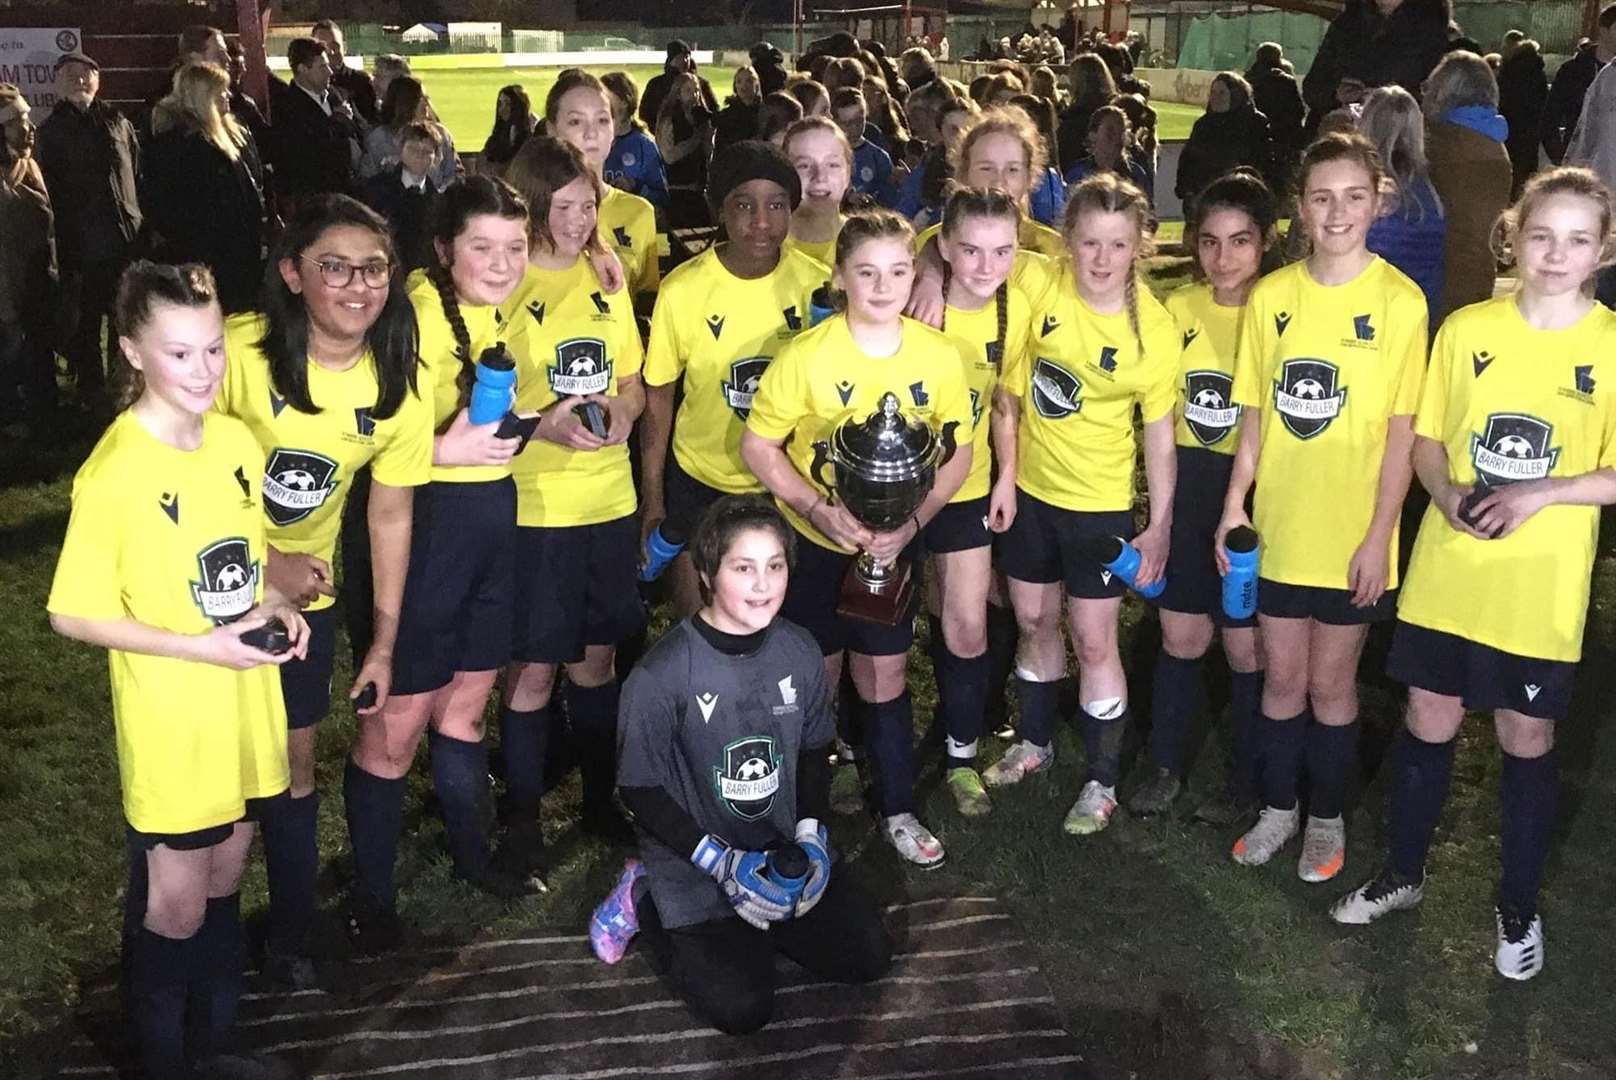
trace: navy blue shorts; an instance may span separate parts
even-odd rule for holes
[[[979,498],[946,504],[925,527],[923,537],[926,550],[932,554],[942,554],[977,549],[991,546],[994,535],[987,526],[990,503],[990,496],[983,496]]]
[[[496,480],[464,483],[432,483],[415,489],[411,555],[394,655],[392,694],[409,695],[434,691],[448,684],[456,672],[497,670],[510,660],[511,627],[515,601],[516,491],[510,477]]]
[[[1561,720],[1568,716],[1577,664],[1570,662],[1520,656],[1446,632],[1430,629],[1399,620],[1395,625],[1386,668],[1390,679],[1443,696],[1460,698],[1466,710],[1511,710],[1542,719]]]
[[[1121,579],[1104,570],[1103,566],[1085,550],[1086,543],[1112,536],[1130,540],[1136,535],[1132,511],[1075,511],[1057,507],[1017,489],[1017,513],[1011,529],[995,538],[995,563],[1008,577],[1025,582],[1043,584],[1063,582],[1070,597],[1086,599],[1104,599],[1124,596],[1127,590]]]
[[[796,547],[797,555],[780,614],[810,632],[826,656],[847,651],[869,656],[886,656],[907,653],[914,639],[913,621],[924,591],[924,562],[919,541],[911,542],[902,555],[910,567],[915,586],[909,610],[901,613],[896,625],[888,626],[837,614],[843,582],[856,557],[826,548],[800,534]]]
[[[1258,577],[1258,613],[1271,618],[1310,619],[1326,625],[1349,626],[1364,625],[1387,621],[1395,617],[1397,589],[1388,590],[1373,606],[1362,608],[1352,605],[1350,590],[1288,584]]]
[[[230,838],[236,823],[228,823],[188,832],[167,834],[142,832],[126,823],[126,843],[131,854],[149,851],[161,845],[176,851],[192,851],[201,850],[215,846]]]
[[[333,669],[337,607],[331,606],[316,610],[307,610],[302,613],[308,625],[308,647],[304,659],[292,659],[280,666],[279,671],[289,730],[294,730],[314,726],[329,712]]]
[[[639,535],[637,516],[632,514],[606,522],[580,526],[518,528],[517,532],[516,616],[511,651],[515,661],[552,664],[575,663],[584,659],[586,645],[616,645],[643,629],[646,616],[637,586]]]
[[[1177,476],[1166,585],[1156,604],[1164,610],[1210,616],[1219,627],[1255,627],[1255,616],[1233,621],[1222,611],[1222,581],[1214,557],[1214,543],[1234,458],[1201,448],[1177,447]]]
[[[697,526],[709,508],[727,494],[693,477],[681,467],[675,456],[670,453],[665,469],[664,487],[666,516],[663,527],[664,534],[682,535],[687,543],[692,539]]]

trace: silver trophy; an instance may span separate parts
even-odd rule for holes
[[[901,528],[914,515],[932,489],[938,469],[954,455],[956,422],[947,422],[940,432],[921,419],[909,420],[901,414],[898,396],[889,392],[882,396],[877,410],[860,423],[850,418],[836,428],[828,440],[814,441],[810,477],[865,527],[877,533]],[[884,565],[862,551],[844,579],[838,614],[893,626],[908,611],[914,590],[912,568],[904,558]],[[834,485],[826,481],[825,465],[833,466]]]

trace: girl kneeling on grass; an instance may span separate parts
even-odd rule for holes
[[[281,796],[290,788],[286,720],[276,665],[304,656],[307,626],[296,606],[265,587],[264,454],[243,422],[210,411],[226,369],[223,320],[210,271],[196,263],[174,267],[139,261],[124,273],[115,305],[118,341],[137,399],[112,422],[75,478],[72,513],[47,605],[56,632],[110,650],[111,683],[130,867],[123,938],[125,997],[141,1061],[152,1078],[275,1076],[271,1063],[228,1053],[243,970],[238,885],[252,835],[246,801]],[[290,643],[273,655],[241,639],[244,632],[261,630],[278,618]]]
[[[1192,200],[1185,233],[1194,251],[1197,282],[1178,289],[1166,301],[1183,340],[1176,410],[1177,482],[1165,589],[1158,601],[1163,644],[1154,669],[1149,750],[1153,775],[1129,800],[1129,811],[1143,817],[1169,810],[1181,789],[1185,733],[1201,706],[1203,691],[1201,662],[1217,631],[1230,669],[1233,756],[1225,793],[1198,808],[1197,819],[1229,825],[1256,809],[1255,738],[1263,677],[1253,617],[1235,621],[1224,615],[1213,545],[1236,449],[1239,408],[1231,403],[1236,344],[1247,301],[1262,271],[1265,254],[1277,240],[1275,200],[1265,183],[1245,170],[1216,179]]]
[[[773,1009],[775,951],[788,955],[820,979],[865,983],[886,972],[892,946],[872,899],[833,862],[824,827],[829,785],[827,754],[834,731],[833,699],[817,645],[808,633],[779,616],[798,540],[777,509],[759,496],[725,496],[709,508],[690,546],[704,605],[665,634],[647,653],[625,684],[619,742],[621,795],[639,825],[641,859],[629,859],[620,882],[591,918],[590,942],[603,962],[616,963],[634,936],[643,930],[655,965],[701,1019],[730,1034],[750,1033],[768,1022]],[[801,890],[787,891],[773,875],[768,852],[796,843],[807,860]]]
[[[798,336],[781,351],[762,377],[742,439],[741,456],[783,509],[790,524],[804,539],[782,613],[814,634],[824,655],[830,685],[839,683],[844,657],[849,657],[869,753],[875,768],[883,834],[903,859],[924,867],[938,865],[945,855],[941,843],[914,815],[913,717],[904,661],[913,639],[913,602],[893,626],[843,616],[837,609],[844,577],[860,548],[884,564],[903,556],[920,576],[919,534],[956,493],[971,469],[970,395],[956,348],[938,332],[902,317],[913,275],[912,232],[907,222],[888,210],[851,214],[839,235],[832,285],[846,293],[845,310]],[[889,393],[897,396],[904,418],[926,422],[939,432],[951,424],[960,435],[957,451],[937,472],[933,487],[912,519],[890,531],[875,533],[860,524],[838,500],[828,499],[807,479],[815,440],[828,439],[843,421],[865,422]]]
[[[1234,527],[1251,525],[1245,502],[1255,483],[1256,530],[1261,540],[1258,610],[1265,674],[1259,742],[1263,759],[1260,820],[1233,845],[1232,858],[1247,866],[1265,865],[1300,829],[1298,790],[1304,755],[1309,779],[1309,810],[1298,874],[1305,882],[1325,881],[1340,873],[1345,857],[1344,805],[1349,778],[1355,773],[1358,741],[1356,672],[1369,626],[1394,614],[1398,520],[1411,476],[1412,422],[1425,365],[1427,312],[1424,296],[1410,279],[1366,249],[1367,235],[1381,205],[1385,174],[1374,147],[1360,135],[1333,134],[1317,140],[1302,157],[1298,220],[1313,249],[1308,258],[1269,275],[1256,285],[1248,303],[1236,366],[1233,401],[1243,408],[1239,445],[1214,544],[1220,572],[1229,569],[1223,542]]]
[[[1422,900],[1427,854],[1450,785],[1457,734],[1466,710],[1491,710],[1504,762],[1500,779],[1502,876],[1496,910],[1496,968],[1507,979],[1528,980],[1544,967],[1544,937],[1537,899],[1554,820],[1557,789],[1555,723],[1567,715],[1582,643],[1601,507],[1616,501],[1616,316],[1591,298],[1596,274],[1616,258],[1611,194],[1592,172],[1564,167],[1535,177],[1494,233],[1498,254],[1519,267],[1517,294],[1469,306],[1449,317],[1438,334],[1415,425],[1414,468],[1433,498],[1420,528],[1402,595],[1388,666],[1390,676],[1410,687],[1406,723],[1393,755],[1390,859],[1377,876],[1331,908],[1336,922],[1361,925]]]

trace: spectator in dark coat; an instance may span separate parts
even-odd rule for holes
[[[1071,101],[1061,115],[1057,135],[1057,147],[1060,170],[1064,176],[1086,154],[1089,120],[1094,111],[1110,103],[1117,94],[1116,83],[1104,61],[1096,54],[1081,54],[1072,60],[1069,69]]]
[[[0,246],[0,423],[9,424],[22,418],[37,429],[45,411],[54,405],[55,385],[51,360],[53,296],[57,280],[53,216],[44,180],[32,155],[36,134],[29,117],[29,104],[14,85],[0,83],[0,236],[5,240]]]
[[[219,105],[229,86],[228,72],[213,64],[193,63],[179,69],[171,93],[159,102],[152,114],[152,137],[145,154],[141,193],[154,254],[167,263],[202,262],[212,270],[226,314],[255,308],[264,268],[264,254],[267,242],[261,181],[251,134]]]
[[[1347,0],[1345,9],[1328,27],[1303,84],[1303,96],[1309,108],[1309,129],[1311,134],[1325,115],[1341,104],[1336,93],[1343,80],[1357,79],[1365,87],[1399,84],[1418,97],[1425,79],[1449,48],[1450,0]]]
[[[1513,182],[1511,199],[1518,198],[1526,181],[1538,166],[1542,124],[1549,88],[1539,42],[1525,38],[1504,59],[1496,75],[1499,92],[1499,110],[1508,123],[1509,131],[1506,146],[1512,164]]]
[[[143,224],[137,184],[140,168],[140,149],[133,125],[115,109],[99,99],[100,65],[82,53],[65,54],[55,65],[63,95],[39,131],[36,151],[55,215],[56,235],[66,327],[62,349],[77,380],[81,403],[97,406],[103,403],[108,353],[117,346],[114,334],[107,350],[102,347],[102,319],[110,315],[119,277],[130,258]]]
[[[281,196],[283,217],[295,213],[295,203],[318,194],[352,192],[360,154],[359,131],[353,108],[342,93],[331,85],[332,68],[324,45],[309,37],[291,41],[287,52],[293,75],[290,87],[280,94],[272,109],[272,154],[278,192]]]
[[[683,73],[695,74],[700,88],[702,103],[710,112],[715,113],[720,109],[716,96],[709,82],[697,72],[691,46],[686,42],[676,39],[668,44],[663,72],[648,81],[639,105],[638,118],[651,130],[655,131],[662,104],[671,88]]]
[[[1602,9],[1598,17],[1596,38],[1580,47],[1575,55],[1558,69],[1549,92],[1542,125],[1542,140],[1544,148],[1553,164],[1558,165],[1562,163],[1582,110],[1585,97],[1599,71],[1616,57],[1616,4],[1610,4]]]
[[[1269,124],[1267,119],[1252,103],[1250,86],[1242,76],[1226,70],[1215,77],[1210,87],[1207,110],[1194,124],[1190,137],[1182,150],[1174,191],[1181,200],[1191,201],[1213,180],[1238,167],[1245,166],[1261,174],[1269,164]]]
[[[481,157],[482,163],[497,174],[503,172],[520,148],[535,131],[537,123],[527,92],[520,84],[510,84],[500,89],[497,100],[494,126],[483,147]]]
[[[311,36],[325,46],[332,69],[330,84],[340,90],[351,103],[359,118],[366,127],[379,123],[379,95],[370,76],[363,69],[349,67],[344,53],[345,43],[343,32],[333,20],[323,18],[312,25]]]
[[[1491,233],[1498,216],[1510,203],[1511,166],[1504,146],[1508,125],[1497,109],[1499,92],[1492,69],[1481,56],[1467,52],[1454,52],[1445,57],[1428,79],[1422,107],[1426,120],[1426,149],[1431,178],[1443,205],[1446,222],[1446,276],[1441,301],[1433,314],[1437,323],[1460,307],[1492,298],[1496,277],[1496,261],[1491,248]]]
[[[232,42],[227,45],[228,66],[231,82],[229,104],[231,115],[249,131],[261,155],[269,140],[269,125],[260,105],[246,90],[243,81],[245,74],[245,57],[239,42]]]
[[[715,155],[734,143],[757,138],[762,101],[759,76],[750,66],[742,66],[736,70],[733,81],[733,92],[715,118]]]
[[[1267,162],[1263,170],[1271,189],[1280,197],[1286,192],[1302,152],[1307,111],[1298,82],[1284,59],[1282,48],[1278,43],[1268,42],[1259,46],[1252,66],[1244,76],[1251,85],[1253,106],[1268,119],[1271,144]]]
[[[438,133],[427,123],[416,122],[405,126],[401,133],[400,161],[366,180],[361,190],[361,200],[387,220],[392,231],[398,258],[406,271],[436,264],[431,249],[432,216],[440,194],[431,179],[439,151]]]
[[[784,66],[783,54],[776,46],[767,42],[760,42],[752,47],[750,53],[751,65],[757,74],[760,87],[760,97],[783,89],[788,76]]]

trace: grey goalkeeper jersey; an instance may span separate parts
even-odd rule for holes
[[[623,687],[618,726],[618,783],[623,787],[660,787],[706,831],[741,849],[759,850],[792,837],[798,817],[797,766],[800,750],[829,743],[834,736],[834,717],[820,650],[806,630],[780,618],[770,626],[755,653],[727,656],[706,641],[687,618],[662,637],[644,656]],[[661,923],[672,928],[729,916],[732,911],[716,882],[689,861],[690,852],[675,852],[641,830],[641,853]]]

